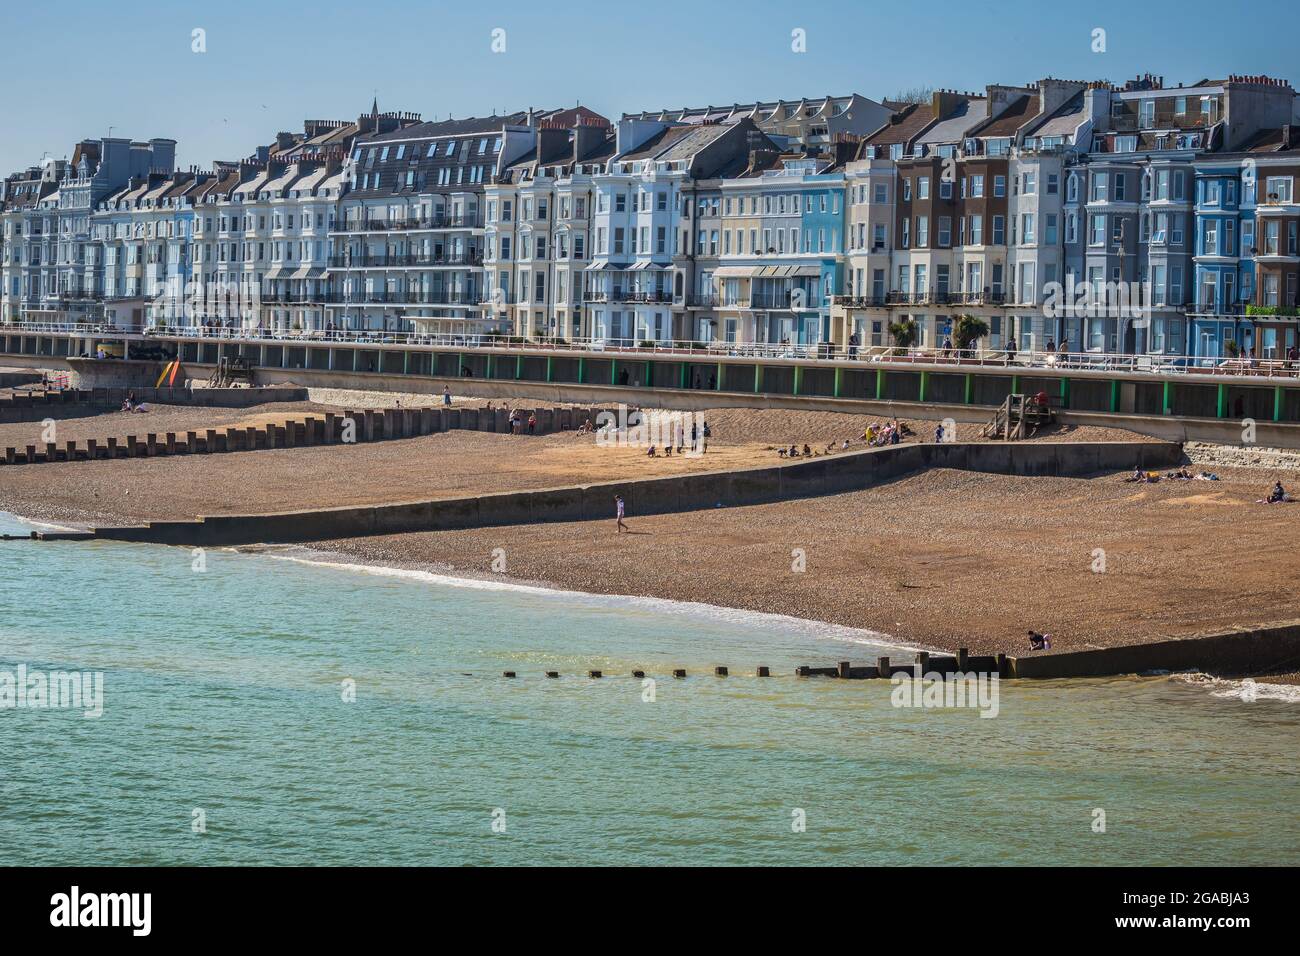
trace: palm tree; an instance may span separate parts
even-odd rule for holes
[[[989,334],[989,327],[986,321],[976,316],[970,315],[960,315],[957,321],[954,332],[954,345],[960,353],[970,350],[979,339],[983,338]]]
[[[916,343],[917,330],[915,321],[909,318],[889,326],[889,330],[894,339],[895,346],[899,349],[907,349]]]

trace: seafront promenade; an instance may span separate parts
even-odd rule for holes
[[[301,336],[202,328],[145,331],[57,325],[0,328],[0,364],[65,369],[85,378],[83,385],[151,385],[169,359],[176,359],[191,377],[211,377],[224,364],[239,363],[264,384],[439,393],[445,387],[484,398],[526,397],[556,402],[622,402],[650,407],[765,406],[907,414],[972,422],[986,420],[1010,393],[1045,394],[1066,422],[1130,428],[1164,440],[1239,441],[1244,420],[1253,424],[1260,445],[1300,447],[1300,367],[1288,361],[1187,359],[1154,362],[1147,356],[1089,353],[922,349],[801,349],[775,346],[689,347],[620,345],[609,341],[530,341],[500,337],[465,337],[334,331]]]

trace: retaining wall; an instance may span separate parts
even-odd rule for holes
[[[1018,678],[1061,678],[1098,677],[1161,671],[1199,670],[1231,676],[1243,676],[1300,669],[1300,619],[1260,628],[1236,628],[1227,632],[1173,639],[1145,644],[1079,651],[1048,652],[1030,657],[1009,657],[1010,676]]]
[[[903,444],[743,471],[716,472],[420,502],[358,506],[256,515],[208,516],[192,522],[156,522],[144,527],[95,529],[100,538],[193,546],[317,541],[331,538],[559,521],[605,519],[614,515],[614,496],[623,496],[629,516],[675,513],[717,507],[735,507],[820,496],[865,488],[924,468],[941,467],[1015,475],[1082,476],[1104,471],[1171,468],[1182,460],[1180,445],[1151,443],[987,443]]]

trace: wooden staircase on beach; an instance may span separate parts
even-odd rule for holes
[[[1022,440],[1035,434],[1039,427],[1055,423],[1055,414],[1049,404],[1040,403],[1036,398],[1017,393],[1009,395],[996,412],[992,420],[982,428],[981,435],[1006,441]]]
[[[211,383],[211,387],[222,388],[233,387],[237,381],[250,387],[253,383],[253,372],[250,359],[242,356],[223,356],[219,361],[216,373]]]

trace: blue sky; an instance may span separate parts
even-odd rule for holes
[[[35,163],[45,152],[63,158],[79,138],[108,135],[175,138],[181,165],[207,165],[215,158],[240,158],[281,129],[300,129],[303,118],[355,118],[377,92],[382,109],[421,112],[426,119],[582,103],[612,118],[630,110],[857,92],[877,99],[919,86],[980,90],[986,83],[1024,83],[1042,77],[1122,80],[1147,71],[1164,77],[1169,85],[1233,73],[1268,73],[1300,85],[1294,42],[1300,31],[1300,5],[1293,0],[1132,0],[1053,4],[1039,0],[932,0],[919,18],[911,2],[810,2],[666,0],[646,2],[412,2],[408,0],[318,0],[310,4],[281,0],[169,0],[165,2],[66,0],[56,5],[8,4],[0,18],[0,61],[5,68],[0,170],[7,172]],[[197,27],[206,30],[207,53],[191,52],[191,34]],[[505,29],[506,52],[492,53],[492,30]],[[1092,52],[1093,29],[1106,30],[1106,52]],[[805,30],[807,53],[792,52],[794,29]]]

